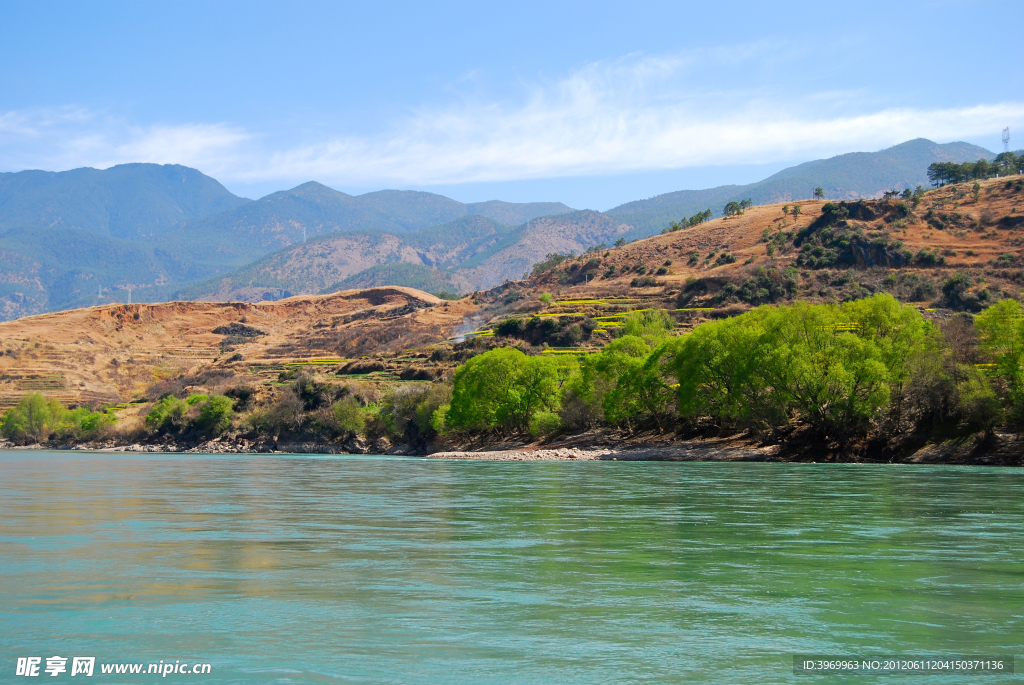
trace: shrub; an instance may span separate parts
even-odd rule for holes
[[[624,317],[620,328],[622,335],[633,336],[643,339],[649,345],[653,345],[667,337],[676,330],[675,322],[665,309],[647,309],[642,311],[631,312]]]
[[[923,266],[933,266],[945,264],[945,258],[940,255],[937,250],[931,249],[924,247],[914,256],[914,262]]]
[[[168,395],[156,401],[144,421],[146,428],[152,431],[164,431],[179,430],[185,426],[190,405],[186,402],[172,395]]]
[[[653,287],[658,285],[658,281],[652,276],[643,276],[632,279],[630,283],[630,287]]]
[[[386,393],[381,403],[379,418],[389,436],[395,440],[404,440],[411,443],[431,436],[436,432],[433,426],[433,416],[441,406],[450,402],[451,396],[451,387],[445,382],[419,385],[403,385],[392,389]]]
[[[530,276],[537,276],[554,268],[568,259],[572,257],[572,254],[566,255],[555,253],[549,253],[545,258],[545,259],[533,266]]]
[[[255,393],[251,387],[242,385],[227,389],[224,395],[233,399],[233,409],[236,411],[243,411],[251,408],[255,398]]]
[[[542,303],[546,304],[550,304],[554,299],[552,295],[548,292],[543,292],[538,298]]]
[[[293,431],[299,428],[303,422],[303,413],[304,407],[302,401],[291,389],[282,393],[270,407],[262,421],[263,431],[269,434],[276,434],[282,431]]]
[[[532,418],[530,424],[530,435],[535,438],[549,436],[553,435],[559,431],[561,427],[561,420],[559,414],[549,411],[538,411]]]
[[[989,432],[996,426],[1004,421],[1004,413],[999,398],[992,386],[982,374],[971,368],[965,379],[958,384],[957,391],[960,417],[969,428]]]
[[[36,392],[25,396],[13,407],[6,411],[3,418],[2,433],[4,437],[17,443],[22,444],[45,441],[60,428],[67,410],[56,400],[48,400],[40,393]]]
[[[77,439],[100,437],[105,430],[116,421],[114,415],[99,411],[94,412],[83,406],[70,411],[55,399],[47,399],[41,393],[35,392],[22,397],[16,405],[5,412],[0,425],[0,434],[18,445],[46,441],[53,437]]]
[[[366,424],[363,408],[354,396],[349,395],[333,403],[330,408],[333,432],[337,435],[343,437],[365,434]]]
[[[447,415],[451,405],[446,403],[439,406],[430,417],[430,425],[434,433],[441,434],[447,431]]]
[[[218,435],[231,428],[233,416],[233,402],[231,398],[221,395],[214,395],[205,401],[201,406],[197,420],[197,426],[199,430],[208,435]]]
[[[501,322],[495,326],[494,331],[496,335],[509,337],[518,337],[523,333],[528,322],[524,319],[519,317],[511,317]]]

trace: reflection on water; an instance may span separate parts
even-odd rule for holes
[[[1024,471],[973,468],[824,465],[587,462],[452,462],[394,458],[128,455],[15,452],[0,455],[0,673],[12,675],[16,656],[91,655],[99,662],[181,660],[213,663],[203,683],[558,683],[793,682],[791,653],[1024,653]],[[108,682],[154,682],[119,675]]]

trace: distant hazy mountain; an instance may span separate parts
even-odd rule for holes
[[[322,293],[327,294],[341,290],[359,289],[389,285],[415,288],[430,293],[457,292],[459,288],[448,272],[416,264],[397,263],[372,267],[349,277],[324,289]]]
[[[518,225],[537,217],[559,215],[574,211],[570,207],[559,202],[511,203],[494,200],[480,203],[472,203],[465,205],[469,214],[483,216],[497,222],[508,225]]]
[[[585,210],[534,219],[517,227],[506,226],[481,216],[467,216],[442,225],[413,232],[351,231],[334,233],[282,249],[230,273],[193,284],[139,293],[154,299],[255,300],[384,284],[465,292],[490,288],[507,280],[520,278],[541,258],[550,253],[581,252],[595,244],[610,244],[630,230],[631,226],[601,213]]]
[[[574,252],[578,254],[593,246],[601,244],[611,245],[632,230],[632,226],[615,217],[589,210],[583,210],[555,216],[538,218],[523,225],[486,250],[452,268],[452,278],[462,285],[462,290],[478,290],[491,288],[507,280],[519,279],[548,254]]]
[[[284,294],[316,293],[367,270],[394,264],[412,265],[431,270],[452,268],[487,250],[507,237],[514,229],[481,216],[469,215],[444,224],[412,232],[386,232],[374,230],[336,232],[281,249],[229,273],[188,285],[154,291],[151,295],[184,299],[206,299],[223,300],[276,298]],[[385,274],[398,272],[378,270],[377,280]]]
[[[746,185],[731,185],[702,190],[683,190],[624,204],[605,212],[635,226],[630,237],[641,237],[657,233],[671,222],[711,207],[717,217],[727,202],[750,198],[756,205],[810,198],[815,187],[822,187],[827,198],[846,199],[879,196],[884,190],[928,185],[927,168],[933,162],[950,161],[961,162],[995,158],[994,154],[983,148],[963,142],[940,144],[924,139],[915,139],[878,152],[857,152],[805,163],[785,169],[759,182]]]
[[[423,192],[390,190],[352,196],[309,181],[291,190],[278,192],[224,213],[187,223],[158,237],[155,241],[163,250],[194,266],[195,278],[225,272],[248,263],[278,249],[300,244],[318,236],[340,232],[363,231],[385,232],[397,235],[471,216],[518,223],[537,216],[570,212],[570,208],[560,203],[538,203],[518,204],[493,201],[484,203],[464,204],[443,196]]]
[[[126,164],[103,170],[84,168],[63,172],[27,171],[0,174],[0,228],[34,225],[39,226],[76,228],[117,238],[142,239],[162,233],[176,224],[232,209],[250,201],[231,194],[217,181],[194,169],[178,165]]]
[[[208,296],[253,299],[277,297],[293,288],[312,293],[368,268],[389,263],[413,263],[446,268],[472,256],[512,229],[502,222],[518,224],[540,216],[573,211],[562,203],[511,203],[496,201],[466,204],[432,193],[389,190],[354,196],[311,182],[252,201],[234,196],[214,180],[186,167],[132,164],[106,170],[84,169],[58,173],[30,171],[0,175],[0,318],[6,319],[58,309],[127,299],[130,287],[136,299]],[[334,243],[317,243],[324,236],[334,236]],[[283,250],[288,254],[266,259],[266,255]],[[393,255],[385,246],[399,247]]]

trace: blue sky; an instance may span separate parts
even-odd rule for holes
[[[0,171],[108,166],[133,161],[187,164],[215,177],[234,192],[253,198],[313,179],[352,194],[384,188],[428,189],[461,200],[559,201],[599,210],[666,191],[754,181],[793,163],[852,151],[880,149],[919,136],[942,142],[965,139],[996,151],[1004,125],[1014,134],[1014,148],[1024,147],[1024,79],[1018,39],[1024,28],[1023,2],[788,3],[524,2],[411,3],[223,2],[42,3],[0,2]]]

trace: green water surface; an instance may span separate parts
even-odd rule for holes
[[[472,462],[380,457],[140,455],[52,452],[0,452],[0,682],[34,682],[14,675],[17,656],[94,655],[98,662],[210,662],[211,675],[113,675],[41,677],[37,682],[148,683],[617,683],[962,682],[965,676],[797,676],[792,671],[792,654],[1014,654],[1024,666],[1024,471],[986,468],[856,465],[585,462]],[[1020,682],[1024,676],[971,676],[971,682]]]

